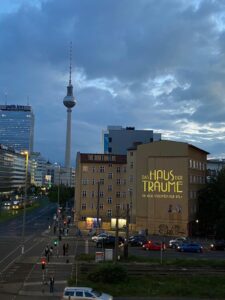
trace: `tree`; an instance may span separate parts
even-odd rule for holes
[[[212,235],[218,238],[225,238],[225,168],[218,172],[216,177],[211,179],[207,184],[204,189],[199,192],[198,199],[198,207],[197,218],[200,220],[199,225],[200,232],[205,234],[207,236]]]
[[[64,206],[66,202],[67,201],[74,197],[74,189],[73,187],[69,187],[65,185],[61,184],[59,185],[61,186],[57,186],[55,185],[53,186],[49,189],[48,194],[49,200],[53,202],[57,202],[58,200],[58,195],[59,197],[59,201],[60,205]]]

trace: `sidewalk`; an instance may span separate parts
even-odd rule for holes
[[[68,235],[62,235],[61,240],[55,247],[54,245],[54,241],[58,240],[58,235],[53,235],[53,229],[47,230],[42,234],[46,239],[46,245],[53,246],[53,256],[49,256],[49,261],[45,258],[44,254],[40,252],[37,256],[32,256],[28,255],[20,257],[19,263],[24,266],[29,264],[33,265],[32,269],[26,276],[24,282],[9,282],[1,284],[0,289],[0,293],[12,295],[19,295],[40,297],[41,296],[54,296],[61,297],[64,289],[68,285],[67,280],[71,277],[73,270],[73,266],[75,254],[75,249],[76,231],[75,226],[71,225],[69,229]],[[54,287],[54,293],[50,293],[49,278],[52,274],[55,278]],[[69,248],[68,253],[63,254],[63,244],[69,243]],[[44,257],[46,263],[44,271],[42,268],[41,262]]]

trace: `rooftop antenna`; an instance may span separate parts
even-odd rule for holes
[[[27,106],[29,106],[29,96],[27,94]]]
[[[7,92],[4,93],[5,97],[5,105],[7,105]]]
[[[70,43],[70,48],[69,59],[70,63],[69,68],[69,85],[71,85],[71,80],[72,66],[72,40]]]

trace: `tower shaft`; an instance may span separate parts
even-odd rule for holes
[[[70,168],[71,156],[71,118],[72,110],[73,109],[69,108],[67,110],[67,124],[66,137],[66,141],[65,158],[65,166],[66,168]]]

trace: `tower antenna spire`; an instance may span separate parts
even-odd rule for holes
[[[71,80],[72,66],[72,40],[70,43],[70,55],[69,60],[70,58],[69,72],[69,85],[71,85]]]
[[[67,123],[66,138],[66,142],[65,161],[65,166],[68,170],[70,168],[71,158],[71,120],[72,108],[76,105],[76,101],[73,95],[73,87],[71,79],[72,71],[72,42],[70,42],[70,49],[69,54],[70,58],[69,71],[69,83],[67,87],[67,95],[64,97],[63,102],[67,109]]]

